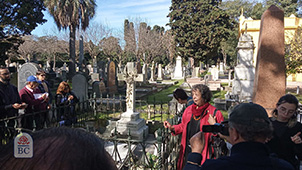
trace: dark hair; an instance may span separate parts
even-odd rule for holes
[[[117,169],[113,160],[104,148],[103,141],[92,133],[89,133],[82,129],[76,129],[64,127],[57,127],[55,128],[51,128],[38,131],[32,134],[33,140],[33,157],[26,159],[15,158],[13,155],[14,146],[13,141],[9,144],[3,147],[0,151],[0,165],[1,169],[12,170],[18,169],[29,170],[58,170],[62,169],[67,170],[92,170],[96,169],[105,170],[115,170]]]
[[[187,94],[183,89],[177,88],[173,93],[173,95],[176,100],[180,99],[183,100],[187,100],[188,99],[188,95]]]
[[[1,65],[0,64],[0,69],[8,69],[8,67]]]
[[[207,85],[199,84],[195,84],[197,85],[193,85],[192,90],[192,91],[199,90],[202,96],[201,96],[205,101],[206,102],[210,102],[212,97],[212,94],[209,88],[210,87],[205,86]]]
[[[38,69],[36,73],[36,75],[46,74],[44,73],[46,72],[42,69]]]
[[[284,103],[287,103],[294,104],[296,107],[295,111],[297,111],[297,110],[299,103],[298,99],[293,95],[291,94],[287,94],[283,96],[281,96],[276,105],[278,106]],[[295,112],[293,116],[290,119],[287,126],[292,127],[297,123],[297,112]],[[278,112],[277,108],[275,108],[272,113],[273,117],[277,118]]]

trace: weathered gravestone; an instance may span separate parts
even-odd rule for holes
[[[179,55],[176,59],[176,65],[174,69],[174,73],[173,76],[175,76],[171,78],[175,79],[184,79],[183,75],[182,60],[182,59]]]
[[[19,70],[18,71],[18,91],[19,91],[26,85],[26,81],[27,77],[28,77],[32,75],[36,75],[36,73],[39,68],[38,64],[32,63],[31,62],[23,64]]]
[[[162,64],[159,64],[158,67],[158,75],[157,80],[163,80],[163,75],[162,68]]]
[[[262,105],[267,111],[269,115],[270,115],[280,97],[285,94],[286,84],[285,64],[284,53],[284,11],[273,5],[267,9],[262,16],[261,21],[259,41],[259,46],[256,66],[254,86],[253,97],[253,102]]]
[[[76,96],[79,100],[81,102],[82,102],[88,99],[88,85],[86,76],[83,73],[79,72],[75,74],[72,78],[72,90]]]
[[[112,94],[117,92],[117,83],[116,80],[117,82],[116,78],[117,78],[116,74],[117,76],[116,71],[116,64],[112,61],[111,60],[108,64],[107,79],[107,85],[108,91],[111,95]]]
[[[121,115],[121,119],[116,122],[116,129],[118,133],[121,137],[128,137],[129,131],[131,136],[133,140],[134,139],[143,140],[148,134],[148,126],[146,126],[145,121],[145,120],[139,117],[139,113],[135,111],[135,101],[136,97],[135,88],[135,84],[137,81],[142,82],[143,80],[143,74],[137,74],[137,71],[134,62],[128,62],[123,74],[118,74],[118,80],[121,81],[125,81],[127,85],[126,96],[126,112],[125,112]]]
[[[219,72],[218,68],[214,65],[212,65],[212,68],[210,70],[211,76],[212,74],[212,78],[215,82],[216,81],[219,79]]]
[[[239,38],[239,41],[237,47],[238,52],[237,53],[237,59],[238,63],[236,67],[235,68],[235,74],[233,82],[232,90],[232,94],[237,95],[239,96],[239,100],[242,101],[246,101],[250,102],[252,98],[254,82],[255,74],[255,69],[253,63],[253,56],[254,46],[253,41],[251,36],[245,33]]]

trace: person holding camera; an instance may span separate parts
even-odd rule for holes
[[[207,159],[201,154],[205,148],[205,137],[206,133],[204,134],[200,132],[193,136],[190,140],[192,151],[188,156],[188,160],[183,170],[244,170],[274,170],[278,169],[283,170],[292,170],[294,169],[292,165],[284,160],[278,158],[270,155],[269,148],[265,144],[266,141],[271,138],[273,132],[273,128],[266,111],[262,106],[252,103],[244,103],[237,105],[231,113],[228,122],[228,126],[229,136],[218,134],[232,144],[231,152],[230,156],[221,157],[215,160],[213,159]],[[206,161],[200,166],[202,160]]]
[[[177,165],[177,169],[180,170],[182,169],[187,159],[187,155],[192,151],[189,145],[189,140],[193,135],[202,130],[202,125],[210,125],[209,120],[210,114],[214,118],[217,123],[221,123],[224,119],[220,111],[210,104],[209,103],[211,99],[212,95],[211,91],[209,89],[206,85],[201,84],[197,84],[192,87],[192,95],[194,103],[188,107],[187,107],[182,116],[182,120],[180,124],[176,125],[171,125],[168,121],[164,121],[164,127],[170,129],[173,135],[177,135],[182,134],[181,143],[178,161]],[[205,148],[202,153],[203,157],[208,158],[210,157],[209,150],[210,150],[209,146],[208,148],[212,133],[206,133],[205,136]],[[215,111],[215,117],[213,115]]]
[[[287,161],[294,166],[296,170],[300,170],[300,162],[302,159],[302,134],[301,136],[302,130],[302,124],[297,121],[297,115],[298,103],[299,103],[297,99],[294,95],[290,94],[286,94],[280,98],[272,114],[273,116],[271,119],[274,129],[273,137],[267,144],[270,148],[273,153],[277,154],[278,157]]]

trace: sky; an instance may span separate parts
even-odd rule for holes
[[[146,22],[150,26],[158,25],[163,26],[167,29],[169,27],[165,26],[169,21],[169,19],[167,16],[169,12],[169,8],[171,5],[171,0],[96,0],[96,12],[94,18],[90,21],[100,23],[109,27],[115,30],[123,30],[124,19],[128,19],[130,21],[135,21],[137,18],[139,21]],[[51,35],[55,35],[60,34],[53,19],[51,15],[46,10],[44,13],[44,18],[48,21],[42,25],[38,25],[31,33],[40,37],[40,36]]]

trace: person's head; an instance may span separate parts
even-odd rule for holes
[[[38,84],[38,79],[34,76],[32,75],[28,77],[26,81],[26,84],[29,88],[34,89],[37,87],[38,87],[39,83]]]
[[[1,66],[0,67],[0,81],[5,84],[8,84],[10,80],[11,76],[10,77],[10,72],[7,67]]]
[[[273,129],[272,124],[269,119],[266,110],[261,106],[257,104],[253,103],[243,103],[234,107],[234,108],[229,117],[228,123],[229,127],[229,131],[231,143],[234,144],[245,141],[248,141],[263,142],[272,136]]]
[[[65,94],[69,92],[70,92],[70,87],[68,83],[64,81],[62,81],[59,85],[57,90],[57,94]]]
[[[193,85],[192,90],[192,96],[194,103],[198,106],[202,106],[207,103],[211,101],[212,95],[211,91],[210,90],[206,85],[200,84],[195,84],[197,85]]]
[[[45,82],[46,75],[45,71],[41,69],[38,69],[36,73],[36,75],[37,79],[43,82],[44,80]]]
[[[183,104],[187,103],[188,96],[184,90],[179,88],[177,88],[173,93],[174,98],[181,104]]]
[[[3,148],[0,153],[0,167],[7,170],[16,170],[18,169],[29,170],[93,170],[97,169],[102,170],[115,170],[117,169],[113,160],[104,148],[104,144],[102,140],[93,134],[89,133],[82,129],[78,129],[63,127],[58,127],[54,128],[51,128],[38,131],[32,134],[33,140],[33,157],[24,159],[16,158],[14,156],[14,149],[13,142]]]
[[[297,110],[299,102],[297,98],[294,95],[290,94],[286,94],[280,98],[276,105],[276,107],[273,112],[273,117],[282,122],[288,122],[288,126],[291,127],[293,127],[297,122]]]

